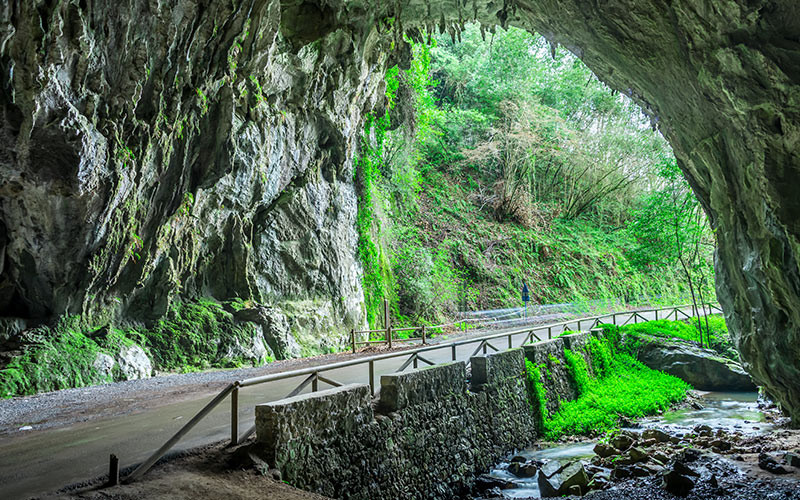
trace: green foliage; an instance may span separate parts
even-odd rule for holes
[[[618,333],[613,325],[604,325],[610,333],[599,338],[590,337],[587,348],[592,357],[592,367],[594,375],[590,374],[583,353],[564,349],[567,368],[576,384],[578,399],[562,403],[555,415],[549,416],[546,409],[546,397],[541,368],[526,360],[528,388],[535,411],[544,423],[543,433],[547,439],[557,439],[562,436],[576,434],[595,435],[617,427],[619,417],[636,418],[667,409],[671,404],[684,398],[690,386],[677,378],[646,367],[629,354],[617,350],[615,346]]]
[[[739,356],[731,340],[724,318],[720,315],[709,315],[702,320],[699,327],[695,319],[689,319],[677,321],[662,320],[626,325],[619,328],[620,332],[635,337],[646,335],[657,337],[674,338],[699,343],[701,338],[705,338],[709,347],[726,358],[739,361]],[[628,343],[633,342],[628,339]],[[708,323],[708,329],[705,328]]]
[[[0,397],[9,397],[83,386],[105,382],[99,375],[93,365],[96,355],[102,349],[82,332],[78,317],[68,317],[61,320],[51,333],[47,328],[40,328],[28,333],[29,340],[36,341],[35,347],[27,349],[22,355],[15,358],[0,372]]]
[[[246,344],[252,340],[252,333],[247,330],[247,324],[234,321],[232,314],[226,311],[222,304],[206,299],[191,302],[175,302],[162,320],[148,328],[118,328],[88,323],[77,316],[62,318],[54,328],[41,327],[25,333],[28,346],[21,355],[14,358],[0,373],[0,397],[11,397],[122,380],[122,374],[118,372],[109,377],[102,376],[93,365],[100,352],[115,357],[125,347],[137,344],[149,353],[156,369],[163,371],[191,372],[211,368],[233,368],[247,365],[246,360],[226,358],[225,348],[234,343]],[[234,310],[250,306],[246,301],[236,300],[228,306]]]
[[[564,349],[564,353],[566,364],[574,382],[577,390],[577,394],[580,395],[584,394],[588,389],[590,381],[590,377],[585,359],[580,353],[568,349]]]
[[[592,366],[595,376],[601,378],[610,374],[613,367],[613,358],[614,354],[613,349],[614,342],[602,341],[592,335],[588,342],[588,346],[592,361]]]
[[[589,380],[586,390],[576,400],[564,403],[554,417],[547,422],[545,435],[549,439],[556,439],[564,435],[582,434],[587,435],[595,435],[617,427],[619,417],[636,418],[666,410],[671,404],[683,399],[691,386],[677,378],[648,368],[629,356],[621,353],[615,359],[613,372],[601,378]]]
[[[539,417],[538,422],[547,422],[549,419],[549,413],[547,407],[547,398],[546,389],[541,379],[542,375],[541,371],[544,366],[543,364],[535,365],[530,361],[525,359],[526,375],[526,382],[528,393],[532,395],[534,410]]]
[[[151,330],[140,333],[133,330],[132,335],[141,339],[145,347],[149,348],[157,367],[163,370],[179,370],[185,367],[204,369],[219,365],[221,342],[222,338],[247,340],[248,336],[243,327],[234,323],[232,315],[223,309],[221,305],[213,301],[201,299],[197,302],[178,302],[172,305],[166,317],[160,320]],[[229,361],[221,367],[233,367]]]

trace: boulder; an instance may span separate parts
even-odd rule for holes
[[[662,443],[668,442],[670,439],[670,435],[663,431],[659,429],[652,428],[650,429],[646,429],[642,434],[642,439],[647,440],[653,439],[657,442]]]
[[[678,496],[686,496],[695,486],[694,480],[687,476],[673,469],[666,469],[662,475],[662,487],[671,494]]]
[[[800,468],[800,453],[792,452],[787,452],[784,456],[784,460],[786,464],[791,465],[789,466]]]
[[[113,357],[107,354],[103,353],[98,353],[93,363],[93,366],[101,377],[110,381],[113,379],[113,368],[115,364],[115,361]]]
[[[523,463],[517,462],[512,462],[508,468],[509,472],[514,475],[521,478],[529,478],[535,476],[539,469],[534,463],[530,462]]]
[[[615,448],[620,451],[624,451],[631,447],[634,443],[634,439],[630,436],[626,434],[618,434],[611,439],[610,444]]]
[[[249,336],[228,336],[222,339],[222,344],[218,352],[218,357],[220,362],[227,360],[245,360],[256,366],[265,364],[270,358],[274,358],[274,354],[271,349],[266,346],[259,326],[251,323],[251,328],[243,329],[252,335]]]
[[[638,447],[633,447],[627,452],[631,459],[632,459],[636,462],[640,462],[648,460],[648,454],[642,449]]]
[[[712,350],[701,348],[691,343],[682,341],[643,336],[638,359],[647,366],[653,369],[662,371],[682,379],[697,389],[709,391],[754,391],[758,389],[739,363],[722,357]]]
[[[123,375],[125,380],[131,380],[149,378],[152,374],[152,363],[144,351],[140,346],[135,344],[128,346],[123,346],[117,356],[116,360]]]
[[[542,497],[555,497],[565,495],[572,494],[576,487],[581,492],[588,490],[589,479],[585,469],[581,462],[573,462],[563,467],[556,461],[551,461],[542,468],[538,477],[538,483]]]
[[[789,472],[786,468],[779,464],[775,458],[771,456],[766,453],[761,453],[758,458],[758,464],[760,468],[764,470],[773,474],[779,475],[788,474]]]
[[[593,449],[594,453],[602,458],[606,458],[621,453],[615,447],[611,445],[606,443],[598,442]]]
[[[501,490],[510,488],[514,486],[512,482],[499,478],[494,477],[488,474],[482,474],[477,477],[473,486],[473,493],[482,494],[490,490],[497,489]]]

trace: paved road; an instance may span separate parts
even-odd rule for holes
[[[109,454],[113,453],[120,457],[122,467],[141,462],[163,443],[214,396],[208,393],[134,414],[91,420],[73,425],[0,437],[0,499],[18,499],[53,491],[66,485],[101,476],[107,472]],[[240,427],[242,432],[254,424],[254,405],[283,398],[297,386],[302,379],[289,379],[241,389],[240,394]],[[226,402],[216,409],[181,441],[176,449],[186,449],[230,438],[230,406]],[[327,371],[325,376],[341,383],[368,382],[367,364]],[[406,358],[400,357],[376,362],[376,382],[379,375],[396,371]],[[437,363],[451,361],[451,347],[447,344],[438,349],[425,353],[426,358]],[[457,347],[457,359],[467,360],[478,344],[469,344]],[[532,327],[539,337],[547,339],[547,325]],[[516,334],[512,341],[516,348],[524,339],[524,334]],[[501,349],[508,346],[506,338],[491,342]],[[578,329],[577,322],[573,321],[566,327],[571,330]],[[648,319],[655,319],[653,313],[642,313]],[[554,336],[561,332],[561,328],[552,330]],[[585,330],[590,325],[584,321],[581,325]]]

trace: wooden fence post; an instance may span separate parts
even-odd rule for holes
[[[425,345],[426,343],[426,327],[424,324],[421,328],[421,336],[422,344]]]
[[[353,353],[356,353],[357,349],[356,338],[355,329],[351,329],[351,337],[352,349]]]

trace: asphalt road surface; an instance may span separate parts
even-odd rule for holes
[[[67,485],[95,478],[107,473],[110,453],[117,454],[123,467],[141,462],[168,439],[218,393],[220,385],[207,384],[192,391],[152,404],[154,395],[144,391],[111,403],[132,407],[131,411],[122,411],[115,415],[113,411],[97,412],[98,417],[93,416],[91,400],[84,404],[82,421],[75,422],[65,419],[66,425],[46,426],[0,435],[0,499],[26,498],[54,491]],[[240,389],[239,396],[241,433],[254,424],[254,405],[283,398],[301,382],[303,378],[293,378]],[[187,449],[230,438],[230,404],[226,401],[213,411],[176,446],[175,450]],[[341,383],[368,383],[367,364],[326,371],[325,376]],[[400,357],[376,362],[375,373],[377,382],[380,375],[395,372],[407,358]],[[436,363],[451,361],[451,347],[446,341],[441,348],[425,353],[424,357]],[[466,361],[478,345],[473,343],[457,347],[457,359]],[[530,327],[543,339],[547,339],[547,325]],[[506,337],[491,342],[500,349],[508,347]],[[240,373],[224,372],[230,382],[243,378]],[[513,336],[513,345],[518,347],[526,335],[522,333]],[[43,406],[41,412],[46,411],[48,394],[38,400]],[[577,330],[577,321],[572,321],[566,329]],[[641,313],[649,320],[655,318],[653,313]],[[0,404],[0,421],[7,420],[2,414],[3,408]],[[559,327],[552,332],[554,336],[562,332]],[[286,369],[296,369],[297,365],[288,364]],[[581,325],[585,330],[590,325],[583,321]],[[337,357],[329,357],[329,361],[338,361]],[[327,387],[320,382],[320,389]]]

